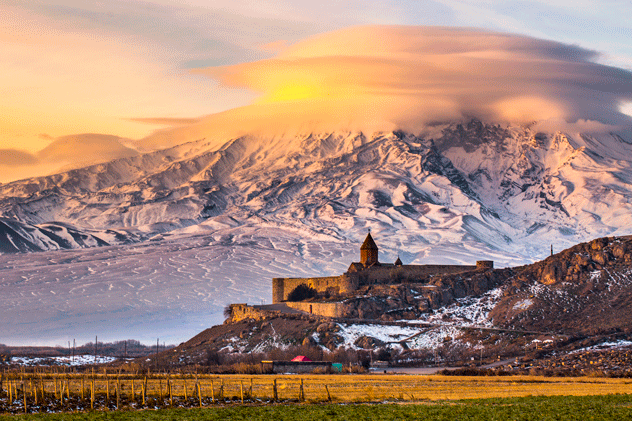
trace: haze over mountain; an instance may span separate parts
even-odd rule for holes
[[[382,261],[394,261],[398,254],[405,263],[468,263],[489,258],[501,266],[529,263],[550,253],[550,244],[557,250],[600,236],[632,234],[632,142],[630,118],[621,112],[621,104],[632,99],[631,72],[594,63],[595,53],[573,46],[519,36],[468,29],[397,27],[358,27],[326,34],[294,45],[274,59],[240,65],[200,70],[227,85],[262,90],[259,103],[182,123],[133,143],[114,136],[65,137],[41,156],[68,157],[67,149],[86,148],[78,157],[91,160],[96,146],[115,159],[45,177],[31,178],[0,185],[1,286],[9,298],[2,305],[8,315],[23,317],[21,324],[4,327],[0,341],[13,341],[27,326],[34,342],[42,334],[57,338],[71,333],[90,339],[101,328],[115,339],[146,329],[173,340],[183,340],[202,325],[222,322],[221,308],[229,302],[269,300],[270,277],[339,274],[357,257],[358,247],[370,227],[380,247]],[[21,255],[8,253],[98,247],[103,249]],[[36,308],[47,322],[39,324],[24,312]]]

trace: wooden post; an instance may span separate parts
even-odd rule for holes
[[[212,392],[211,397],[211,402],[213,403],[215,402],[214,387],[213,381],[211,378],[211,388]]]
[[[243,385],[243,381],[244,380],[240,381],[240,389],[241,401],[242,405],[244,402]]]
[[[330,393],[328,389],[328,387],[325,383],[325,387],[327,394],[329,403],[330,402],[332,401]]]
[[[109,403],[110,397],[110,386],[109,379],[106,374],[106,394],[108,403]]]
[[[9,379],[8,383],[9,395],[9,403],[12,404],[13,404],[13,392],[12,383]]]
[[[141,385],[142,403],[143,406],[145,406],[146,402],[146,383],[142,384]]]
[[[54,384],[54,396],[56,400],[58,398],[57,387],[57,379],[55,378],[53,378]]]
[[[172,390],[171,379],[169,378],[168,377],[167,384],[169,395],[170,406],[173,407],[173,397]]]
[[[31,391],[34,398],[34,404],[37,405],[38,403],[37,388],[35,387],[34,386],[32,382],[31,381],[31,386],[32,390]]]
[[[22,379],[22,388],[24,403],[24,409],[25,415],[28,411],[27,394],[27,392],[25,384],[23,377]]]
[[[66,380],[66,386],[67,398],[70,399],[70,380],[68,377]]]
[[[120,399],[119,384],[117,384],[115,388],[116,398],[116,407],[118,411],[120,408]]]
[[[95,383],[94,378],[91,382],[91,408],[93,411],[94,407],[95,391]]]
[[[84,400],[85,386],[85,377],[86,376],[82,375],[81,382],[81,398],[82,402]]]
[[[278,400],[277,382],[277,381],[276,377],[274,380],[273,387],[273,397],[275,402],[279,401]]]
[[[224,381],[225,380],[221,379],[220,386],[220,390],[218,399],[224,400]]]
[[[45,382],[42,375],[40,374],[41,389],[41,393],[43,401],[44,403],[45,401]]]
[[[183,379],[184,387],[184,395],[185,401],[188,401],[187,388],[186,378]]]
[[[135,399],[135,387],[134,389],[135,380],[136,379],[132,378],[131,390],[132,400],[133,402]]]
[[[251,377],[250,382],[249,397],[251,401],[254,401],[253,390],[253,380]]]
[[[303,401],[305,400],[304,391],[303,381],[302,377],[300,382],[299,397],[299,401]]]
[[[162,380],[160,377],[159,382],[159,395],[162,402],[163,397],[162,386]]]
[[[198,395],[199,405],[200,408],[202,408],[202,401],[201,390],[201,386],[199,382],[196,382]]]

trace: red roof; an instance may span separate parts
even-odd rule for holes
[[[305,356],[299,355],[292,359],[292,361],[306,362],[310,362],[313,361]]]

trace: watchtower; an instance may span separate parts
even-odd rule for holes
[[[361,253],[360,263],[367,267],[378,264],[378,248],[371,235],[369,232],[360,249]]]

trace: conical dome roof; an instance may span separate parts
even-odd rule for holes
[[[398,255],[397,259],[394,264],[395,266],[399,266],[403,265],[403,263]]]
[[[374,250],[378,250],[378,248],[372,237],[370,233],[368,233],[368,234],[362,245],[360,249],[363,250],[368,250],[366,249]]]

